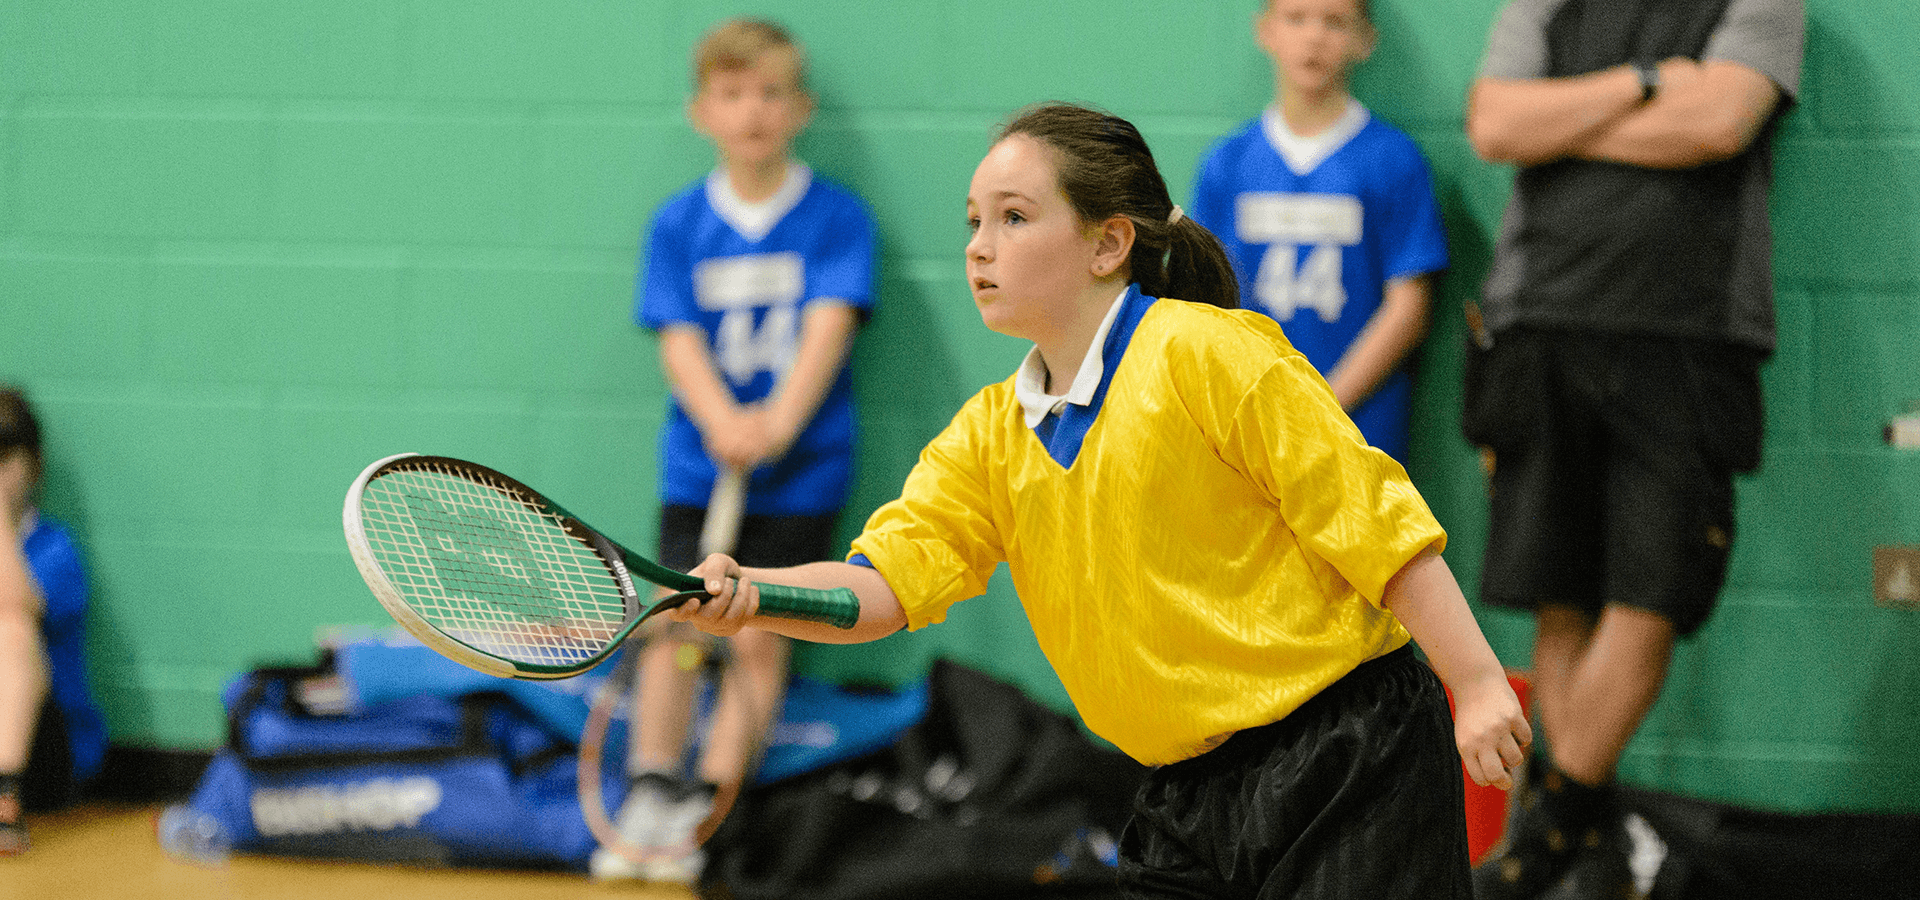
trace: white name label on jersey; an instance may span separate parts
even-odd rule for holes
[[[793,304],[800,300],[804,287],[804,268],[802,258],[796,251],[710,259],[699,263],[695,272],[696,301],[702,309],[720,311]]]
[[[1300,309],[1313,309],[1325,322],[1338,322],[1347,300],[1342,278],[1342,247],[1360,244],[1363,233],[1363,211],[1358,198],[1345,195],[1248,192],[1236,197],[1237,235],[1246,244],[1268,244],[1255,276],[1254,296],[1277,319],[1285,323]]]
[[[1241,240],[1248,243],[1315,245],[1332,244],[1342,246],[1359,244],[1362,234],[1362,209],[1357,198],[1345,195],[1264,193],[1249,192],[1237,196],[1237,231]]]
[[[804,261],[797,251],[711,259],[701,262],[695,270],[696,301],[702,309],[724,313],[713,337],[713,355],[720,369],[734,385],[745,385],[761,372],[773,372],[776,378],[790,366],[797,347],[799,328],[798,305],[804,290]],[[768,309],[756,327],[754,310],[761,308]]]

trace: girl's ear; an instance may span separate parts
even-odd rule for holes
[[[1114,215],[1100,224],[1091,267],[1094,275],[1101,277],[1110,276],[1122,270],[1128,262],[1136,236],[1135,226],[1131,218],[1121,215]]]

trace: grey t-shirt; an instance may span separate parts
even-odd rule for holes
[[[1805,28],[1802,0],[1731,0],[1721,23],[1712,36],[1701,58],[1738,62],[1766,75],[1789,96],[1798,96]],[[1546,24],[1567,0],[1512,0],[1501,12],[1491,33],[1479,72],[1479,77],[1507,79],[1541,78],[1547,71]]]
[[[1771,153],[1761,145],[1743,161],[1744,168],[1735,185],[1736,234],[1723,275],[1710,280],[1726,286],[1722,296],[1697,298],[1700,303],[1724,304],[1727,309],[1706,327],[1695,321],[1670,322],[1653,315],[1637,320],[1631,312],[1621,316],[1621,305],[1600,303],[1586,310],[1564,300],[1568,279],[1558,272],[1552,290],[1564,296],[1551,302],[1537,303],[1540,284],[1546,279],[1523,236],[1537,230],[1527,228],[1529,215],[1536,213],[1525,190],[1518,186],[1509,202],[1495,246],[1493,265],[1483,289],[1483,311],[1487,327],[1495,332],[1518,323],[1628,331],[1644,331],[1735,342],[1770,350],[1774,343],[1770,234],[1767,197],[1771,182]],[[1781,110],[1798,94],[1805,27],[1802,0],[1731,0],[1708,39],[1700,58],[1736,62],[1770,78],[1785,95]],[[1511,0],[1502,10],[1490,35],[1479,73],[1484,78],[1523,79],[1549,76],[1548,24],[1569,0]],[[1618,254],[1643,266],[1642,279],[1672,265],[1696,265],[1695,259],[1664,261],[1635,252]],[[1590,286],[1597,294],[1611,287],[1595,275]],[[1626,279],[1627,275],[1601,266],[1600,270]]]

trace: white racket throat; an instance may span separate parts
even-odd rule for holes
[[[747,476],[739,469],[726,469],[716,479],[710,498],[700,537],[699,550],[702,557],[715,553],[730,555],[734,554],[746,504]]]

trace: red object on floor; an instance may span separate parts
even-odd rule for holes
[[[1477,865],[1501,839],[1507,817],[1509,792],[1494,787],[1477,785],[1466,775],[1463,763],[1462,773],[1465,780],[1465,806],[1471,863]],[[1530,684],[1525,673],[1508,669],[1508,679],[1524,710],[1530,711]],[[1451,712],[1453,700],[1450,690],[1447,698]]]

